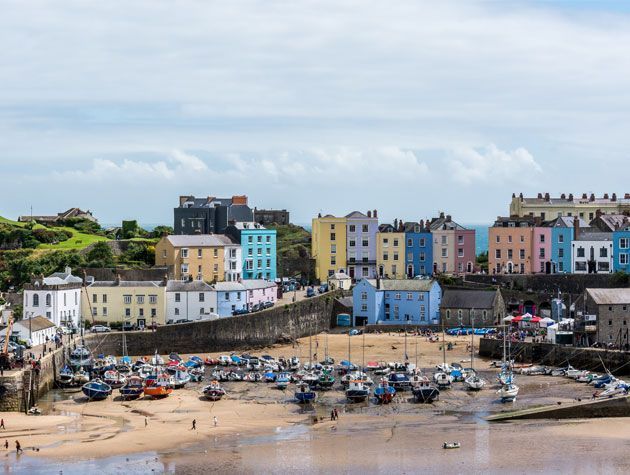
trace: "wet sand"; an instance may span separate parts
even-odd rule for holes
[[[477,360],[476,366],[490,383],[482,392],[467,392],[458,382],[432,405],[410,403],[411,393],[401,393],[388,407],[367,403],[347,405],[342,390],[321,391],[316,405],[303,407],[293,403],[293,385],[283,392],[268,383],[226,382],[227,397],[214,403],[199,397],[202,383],[192,384],[162,400],[119,401],[116,397],[100,402],[86,402],[81,392],[64,395],[57,390],[49,396],[71,398],[50,404],[50,414],[37,417],[5,412],[6,437],[14,449],[13,441],[18,438],[27,452],[16,459],[15,452],[5,454],[5,466],[29,473],[49,473],[51,464],[63,463],[64,473],[82,473],[93,468],[101,471],[205,473],[211,470],[222,473],[339,472],[351,473],[394,472],[457,473],[461,472],[510,473],[542,472],[611,473],[629,470],[630,458],[624,455],[630,446],[630,419],[575,421],[523,421],[488,425],[482,417],[491,413],[548,404],[569,403],[576,398],[589,398],[593,388],[564,378],[541,376],[517,376],[521,391],[516,403],[502,404],[496,399],[495,369],[490,369],[487,361]],[[365,335],[365,360],[402,361],[404,338],[399,335]],[[420,367],[431,369],[443,360],[440,345],[418,337]],[[299,347],[281,346],[249,352],[258,355],[288,356],[299,354],[303,362],[308,361],[308,339],[302,339]],[[332,334],[328,339],[328,353],[338,361],[348,357],[348,336]],[[447,362],[468,360],[467,337],[451,337],[455,350],[447,352]],[[361,363],[363,336],[351,337],[353,363]],[[325,338],[321,335],[310,343],[319,360],[324,358]],[[457,440],[463,445],[459,450],[442,450],[441,442]],[[415,338],[407,337],[407,353],[411,362],[415,360]],[[328,416],[333,406],[341,411],[340,421],[330,423]],[[197,419],[197,430],[191,430],[191,420]],[[218,427],[213,427],[213,415],[219,419]],[[323,421],[312,424],[314,414]]]

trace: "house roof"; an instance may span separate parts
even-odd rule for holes
[[[368,216],[358,211],[352,211],[352,212],[346,215],[345,217],[348,218],[368,218]]]
[[[187,282],[180,281],[174,280],[170,280],[167,282],[166,291],[169,292],[198,292],[211,291],[213,290],[212,286],[203,281],[195,280]]]
[[[605,232],[611,232],[616,230],[628,224],[628,217],[622,214],[603,214],[591,221],[591,225],[596,227]]]
[[[550,227],[573,228],[574,226],[574,217],[570,216],[562,216],[547,222],[546,226]],[[579,228],[588,228],[588,223],[581,218],[578,218]]]
[[[430,291],[436,280],[431,279],[380,279],[380,289],[387,291],[419,291],[423,292]],[[366,279],[369,284],[375,287],[377,286],[377,280],[373,279]]]
[[[597,288],[587,288],[586,291],[597,305],[602,305],[625,304],[630,304],[630,288],[615,288],[611,289]]]
[[[54,323],[48,319],[42,316],[36,316],[31,319],[27,319],[19,320],[16,324],[23,328],[29,329],[33,332],[43,330],[50,328],[55,327]]]
[[[344,273],[334,273],[333,275],[328,278],[328,280],[348,280],[352,278],[348,275]]]
[[[215,290],[218,291],[226,292],[235,291],[243,291],[246,289],[245,288],[241,283],[237,282],[217,282],[214,286]]]
[[[95,281],[88,286],[90,287],[160,287],[163,283],[160,281],[126,281],[122,280],[118,282],[116,281]]]
[[[431,219],[430,226],[431,230],[441,230],[439,229],[448,230],[468,230],[466,228],[453,221],[449,216],[439,216],[441,217]]]
[[[243,287],[247,290],[253,290],[267,288],[277,287],[277,285],[273,282],[262,279],[247,279],[240,282]]]
[[[220,234],[202,234],[200,235],[170,235],[165,238],[175,247],[219,247],[232,245],[236,244],[228,236]]]
[[[612,241],[613,236],[612,233],[604,232],[592,232],[580,232],[575,241]]]
[[[237,229],[242,230],[265,230],[268,229],[264,226],[258,223],[254,222],[237,222],[232,225]]]
[[[443,295],[441,303],[441,307],[448,308],[463,308],[486,309],[493,308],[496,295],[496,291],[486,290],[473,290],[451,289],[445,289]]]
[[[344,307],[352,309],[353,307],[353,298],[352,296],[348,296],[348,297],[337,298],[336,300]]]

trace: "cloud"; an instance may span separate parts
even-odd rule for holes
[[[453,151],[452,156],[448,161],[448,165],[451,172],[453,180],[463,184],[492,183],[498,185],[506,183],[519,183],[526,182],[543,171],[532,155],[525,148],[519,148],[512,151],[504,151],[497,148],[495,144],[491,144],[480,151],[472,148],[460,148]]]

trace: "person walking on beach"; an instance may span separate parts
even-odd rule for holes
[[[145,423],[145,427],[149,426],[148,425],[148,419],[146,416],[144,421]]]
[[[8,440],[5,439],[5,443],[4,444],[5,450],[8,450],[9,446],[9,444]]]
[[[21,447],[21,445],[17,439],[15,442],[16,449],[16,453],[18,454],[23,453],[23,451]]]
[[[196,430],[196,419],[193,419],[192,424],[191,430]]]
[[[215,415],[213,418],[214,427],[217,427],[218,421],[217,417]]]
[[[335,420],[338,420],[339,417],[337,408],[334,409]]]
[[[334,409],[331,409],[330,418],[331,421],[334,421],[335,419]]]
[[[0,420],[0,428],[2,429],[6,429],[5,427],[4,420],[2,417]]]

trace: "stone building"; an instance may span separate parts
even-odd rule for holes
[[[254,210],[254,221],[259,224],[266,225],[270,225],[274,224],[281,225],[286,225],[290,223],[290,216],[289,212],[285,209],[280,210],[270,209],[259,209],[255,207]]]
[[[589,195],[585,193],[579,196],[571,194],[563,194],[559,197],[551,197],[549,193],[538,193],[537,197],[524,197],[522,193],[518,195],[513,194],[510,206],[510,216],[526,217],[530,215],[541,218],[542,221],[554,219],[561,216],[571,216],[580,218],[590,222],[595,218],[598,210],[608,214],[619,214],[630,209],[630,193],[626,193],[623,197],[606,193],[601,197],[597,197],[593,194]]]
[[[241,195],[228,198],[207,197],[203,198],[197,198],[193,196],[180,196],[178,208],[174,208],[174,234],[179,235],[223,233],[228,224],[234,222],[252,222],[254,218],[252,209],[248,205],[248,196]]]
[[[584,332],[585,344],[592,344],[596,342],[602,345],[611,346],[628,350],[630,341],[629,336],[630,306],[630,288],[618,288],[612,289],[596,288],[590,288],[585,290],[583,314],[578,316],[578,327]]]
[[[446,326],[450,327],[457,326],[471,326],[471,316],[476,327],[488,326],[500,324],[506,315],[506,308],[504,300],[499,290],[482,290],[448,289],[444,289],[440,311],[441,316]]]

